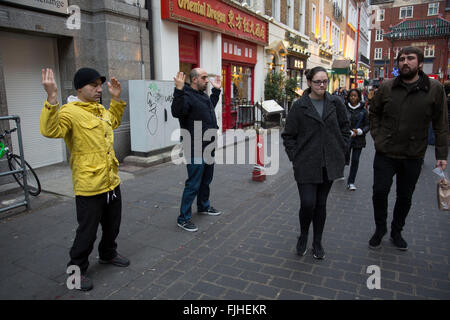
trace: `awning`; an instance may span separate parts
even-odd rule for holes
[[[332,67],[333,73],[338,74],[342,74],[346,75],[349,74],[350,69],[349,69],[351,61],[349,60],[334,60],[332,64]]]
[[[288,50],[286,46],[282,40],[277,40],[272,42],[267,46],[265,48],[266,51],[272,54],[278,55],[279,54],[287,54],[288,52]]]
[[[349,68],[350,64],[350,60],[334,60],[332,64],[332,68],[334,69],[338,69]]]
[[[267,114],[270,114],[282,112],[285,110],[274,100],[267,100],[262,102],[262,107]]]

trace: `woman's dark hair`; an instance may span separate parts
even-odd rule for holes
[[[346,98],[346,99],[349,103],[350,94],[353,92],[357,92],[359,100],[360,103],[362,99],[362,96],[360,90],[356,89],[357,88],[352,88],[352,89],[348,91]]]
[[[317,74],[319,72],[323,72],[327,73],[326,69],[322,67],[318,66],[306,71],[306,79],[310,81],[312,80],[316,73]]]

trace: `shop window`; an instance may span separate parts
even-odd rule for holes
[[[242,104],[252,103],[252,68],[247,66],[237,65],[231,65],[231,98],[232,106],[236,106]]]

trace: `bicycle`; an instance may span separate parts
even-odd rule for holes
[[[6,154],[7,159],[9,168],[11,171],[22,170],[22,166],[20,156],[13,154],[5,144],[1,140],[4,140],[6,143],[6,136],[9,135],[17,130],[17,128],[14,128],[10,130],[5,130],[4,133],[0,134],[0,159]],[[33,168],[29,164],[29,163],[25,161],[26,172],[28,191],[29,194],[35,196],[39,195],[41,191],[41,185],[39,180]],[[24,188],[23,175],[23,171],[12,174],[14,178],[21,188]]]

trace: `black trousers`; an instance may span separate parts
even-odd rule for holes
[[[313,236],[314,242],[321,242],[321,241],[326,219],[326,208],[327,198],[332,186],[333,182],[332,180],[328,180],[327,173],[324,167],[323,172],[324,182],[319,184],[303,184],[297,183],[301,204],[299,212],[299,215],[301,234],[308,234],[311,222],[313,223]]]
[[[348,177],[347,184],[354,184],[356,177],[359,165],[359,161],[362,150],[362,148],[353,148],[353,147],[349,150],[349,154],[351,151],[351,164]]]
[[[376,153],[373,165],[374,173],[373,194],[372,198],[374,211],[374,217],[377,229],[386,230],[387,226],[386,222],[388,213],[388,197],[393,181],[394,174],[396,177],[396,200],[393,212],[393,219],[391,225],[391,231],[395,233],[400,233],[405,225],[406,218],[409,212],[411,205],[412,196],[422,168],[423,159],[395,159]]]
[[[97,234],[99,223],[102,227],[102,237],[98,247],[100,260],[110,260],[117,256],[116,250],[117,246],[115,241],[119,233],[121,218],[121,209],[122,205],[120,188],[120,184],[113,191],[93,196],[76,196],[76,209],[78,225],[74,242],[70,252],[70,261],[68,265],[75,265],[79,266],[82,273],[86,272],[89,264],[88,258],[93,249]]]

